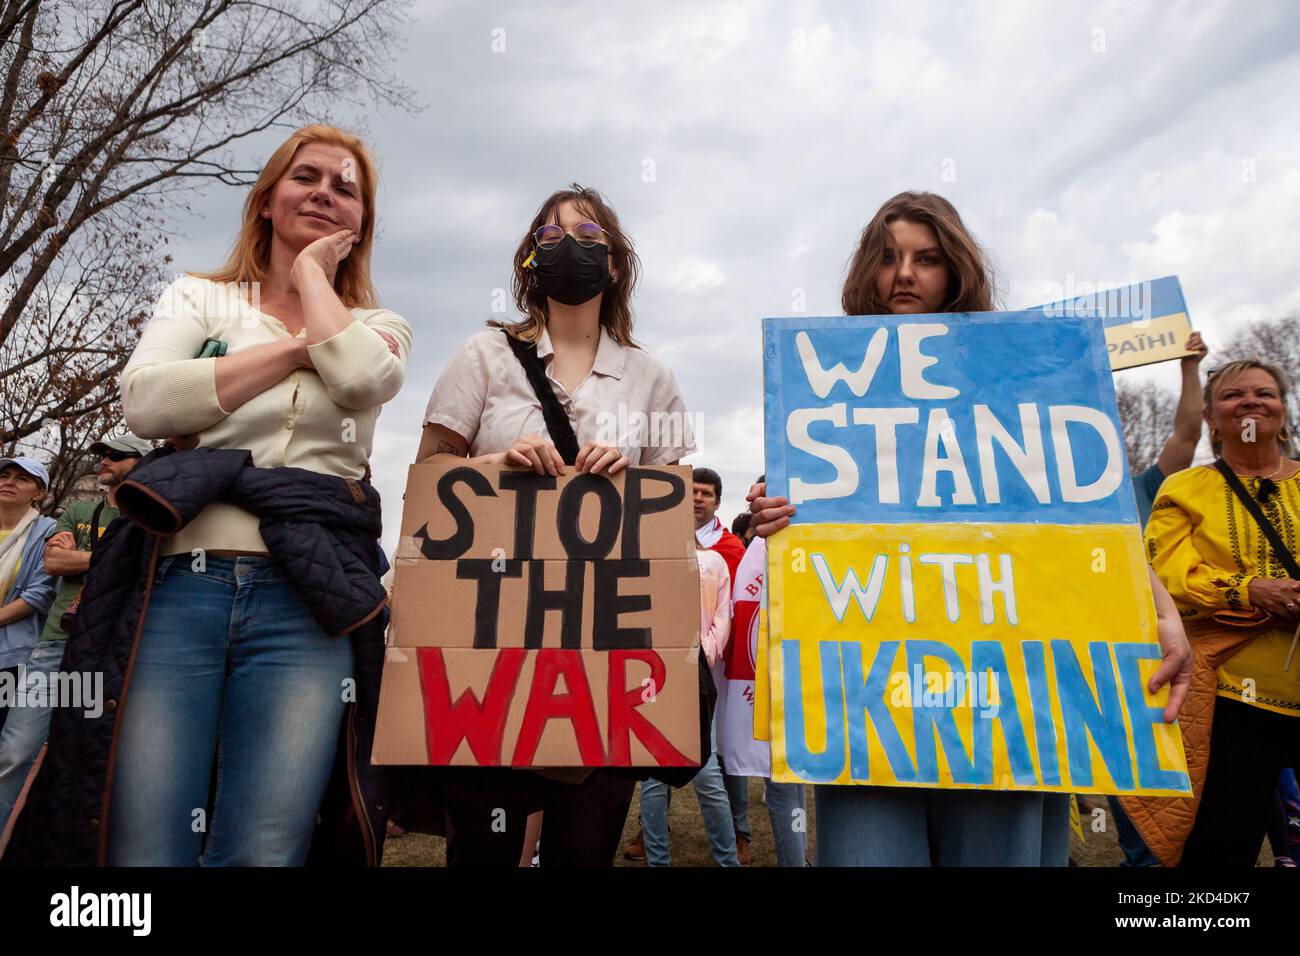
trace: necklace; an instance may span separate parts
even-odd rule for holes
[[[1258,480],[1271,480],[1279,477],[1291,462],[1288,458],[1283,457],[1280,462],[1278,467],[1271,473],[1267,475],[1242,475],[1242,477],[1254,478]]]
[[[1268,475],[1264,476],[1255,476],[1262,480],[1271,480],[1278,477],[1291,462],[1283,456],[1277,469]]]

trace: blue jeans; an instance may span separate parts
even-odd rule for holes
[[[1286,847],[1283,855],[1289,855],[1294,859],[1300,855],[1300,789],[1297,785],[1295,770],[1288,768],[1282,770],[1279,777],[1278,792],[1281,799],[1286,827]]]
[[[118,726],[118,749],[109,814],[108,863],[119,866],[302,865],[308,853],[313,827],[333,764],[353,666],[349,640],[322,631],[290,581],[271,559],[256,557],[209,557],[203,573],[192,570],[188,554],[161,561]],[[215,762],[215,793],[208,804]]]
[[[1148,867],[1158,865],[1158,860],[1146,845],[1141,836],[1122,807],[1117,797],[1112,795],[1107,798],[1116,829],[1117,842],[1124,854],[1125,859],[1119,866],[1126,867]]]
[[[777,865],[781,867],[803,867],[807,865],[807,817],[805,805],[805,785],[801,783],[778,783],[765,778],[765,798],[774,839]]]
[[[727,793],[733,821],[733,826],[736,837],[749,840],[751,835],[748,814],[748,796],[749,778],[744,776],[736,776],[726,773],[724,768],[724,782]]]
[[[739,867],[735,835],[730,803],[716,751],[691,781],[697,797],[714,860],[722,867]],[[641,782],[641,818],[647,865],[652,866],[671,866],[667,812],[672,789],[662,782],[652,779]]]
[[[817,866],[1064,866],[1068,863],[1069,794],[888,787],[820,785],[815,787],[817,837],[816,858]]]
[[[27,694],[24,706],[10,708],[8,717],[0,733],[0,833],[6,824],[33,764],[47,738],[53,707],[62,702],[49,699],[50,675],[58,674],[66,644],[65,640],[39,641],[32,651],[23,671]],[[34,697],[35,688],[42,685],[47,689],[44,697]],[[90,701],[84,701],[86,711],[91,709]]]

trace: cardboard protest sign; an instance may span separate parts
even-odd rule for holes
[[[553,478],[522,470],[465,464],[415,464],[410,469],[395,568],[392,609],[374,749],[374,763],[540,767],[589,766],[691,766],[699,763],[699,664],[700,590],[688,467],[630,467],[614,477],[575,472]]]
[[[769,539],[767,677],[756,698],[769,694],[773,778],[780,781],[1114,793],[1187,794],[1188,778],[1179,732],[1159,717],[1168,689],[1153,698],[1145,684],[1160,658],[1155,615],[1123,448],[1100,318],[1050,318],[1037,312],[767,320],[764,324],[766,467],[769,494],[787,496],[798,509],[792,525]]]
[[[1168,276],[1123,287],[1103,289],[1070,296],[1073,289],[1066,289],[1067,299],[1033,308],[1051,318],[1101,318],[1104,325],[1107,351],[1112,371],[1181,358],[1189,353],[1183,348],[1192,330],[1180,284],[1177,276]]]

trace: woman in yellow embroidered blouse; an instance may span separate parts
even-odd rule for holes
[[[1215,467],[1193,467],[1167,478],[1158,493],[1145,534],[1148,558],[1186,620],[1195,647],[1195,625],[1232,611],[1258,619],[1259,633],[1217,669],[1217,695],[1208,770],[1196,823],[1184,851],[1184,863],[1206,862],[1254,864],[1265,832],[1279,770],[1300,764],[1300,724],[1286,718],[1300,716],[1300,660],[1283,669],[1300,616],[1300,582],[1292,578],[1251,515]],[[1300,464],[1287,456],[1292,436],[1286,420],[1287,382],[1280,371],[1260,361],[1234,362],[1209,375],[1205,389],[1205,415],[1214,449],[1241,480],[1290,551],[1296,553],[1300,528]]]

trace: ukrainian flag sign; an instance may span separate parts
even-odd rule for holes
[[[1184,346],[1192,330],[1179,280],[1175,275],[1123,286],[1082,291],[1072,282],[1060,288],[1068,298],[1035,308],[1050,317],[1100,317],[1103,321],[1110,366],[1113,371],[1181,358],[1188,354]]]
[[[773,779],[825,783],[1186,795],[1189,781],[1178,728],[1160,719],[1167,688],[1153,697],[1145,687],[1160,658],[1154,610],[1117,414],[1102,318],[1052,317],[1037,310],[1015,313],[765,319],[764,328],[767,493],[786,496],[798,507],[791,526],[769,539],[768,638],[761,654],[757,736],[771,738]]]

